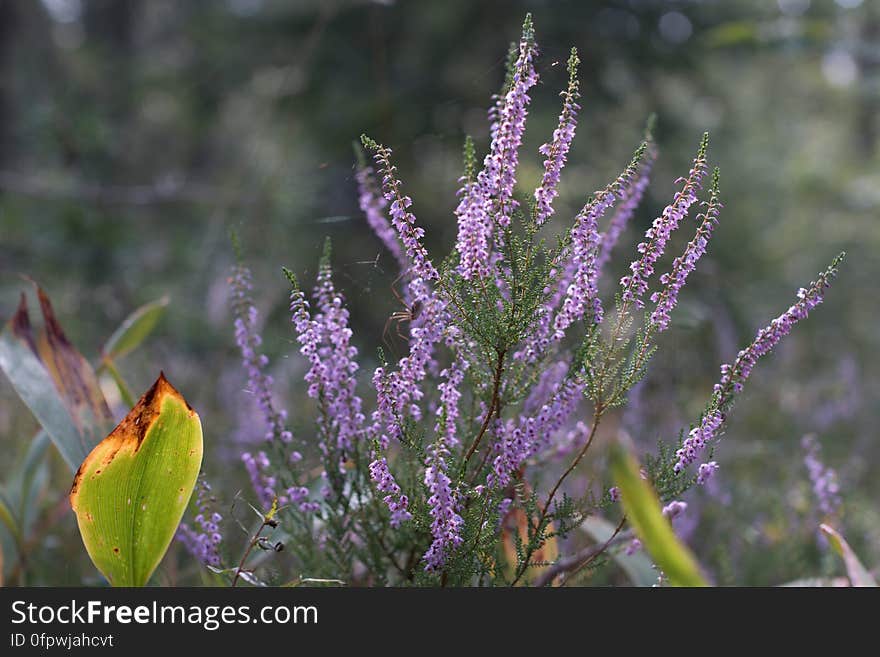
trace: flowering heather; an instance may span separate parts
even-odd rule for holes
[[[219,525],[223,519],[222,515],[216,511],[216,500],[212,493],[211,487],[204,476],[200,476],[197,486],[197,496],[196,507],[198,512],[193,521],[193,527],[183,522],[179,527],[176,537],[194,557],[204,564],[218,568],[222,565],[219,550],[222,539]]]
[[[460,389],[467,366],[466,362],[458,360],[440,374],[444,381],[439,385],[440,401],[435,428],[438,437],[436,441],[429,449],[429,453],[425,463],[426,467],[424,482],[430,493],[428,500],[432,520],[431,527],[433,542],[424,556],[427,571],[439,570],[445,563],[448,553],[460,545],[462,541],[461,533],[464,522],[457,510],[458,504],[456,492],[452,490],[452,482],[447,474],[449,449],[456,446],[459,442],[456,430],[459,414]]]
[[[674,260],[672,270],[660,276],[660,283],[665,286],[662,291],[653,293],[650,300],[656,304],[650,318],[651,323],[659,331],[664,331],[668,328],[670,320],[670,314],[677,302],[679,293],[686,282],[688,276],[695,268],[697,262],[705,252],[709,240],[716,224],[721,205],[718,199],[719,194],[718,181],[719,173],[716,167],[713,177],[709,200],[706,204],[706,211],[697,217],[701,221],[695,236],[688,244],[683,254]]]
[[[332,279],[328,252],[320,265],[315,295],[315,299],[318,311],[314,318],[319,340],[314,352],[316,362],[314,376],[322,406],[322,417],[319,421],[326,436],[335,435],[337,448],[341,454],[347,454],[351,449],[353,442],[361,439],[364,429],[364,417],[361,398],[356,394],[357,350],[350,342],[352,332],[348,325],[348,310],[344,307],[342,296],[335,290]],[[311,337],[311,332],[307,330],[306,335]]]
[[[714,441],[726,417],[725,412],[732,402],[735,395],[741,391],[754,366],[759,358],[769,353],[797,322],[807,317],[810,311],[822,302],[826,290],[845,254],[841,254],[834,259],[829,267],[817,277],[817,281],[811,283],[808,289],[802,288],[797,291],[797,302],[767,326],[759,330],[754,341],[747,347],[739,352],[735,361],[721,366],[721,379],[715,386],[711,408],[703,415],[700,425],[692,430],[676,454],[675,472],[679,472],[695,461],[704,448]]]
[[[832,468],[826,466],[821,459],[821,446],[814,435],[805,435],[801,441],[801,445],[805,452],[804,461],[821,513],[826,516],[834,515],[841,505],[840,490],[836,473]]]
[[[278,481],[271,468],[270,460],[263,450],[254,455],[249,452],[242,453],[241,458],[250,479],[253,489],[262,508],[269,509],[277,497],[279,504],[284,504],[286,500],[283,495],[277,495]]]
[[[369,225],[389,252],[399,264],[401,271],[405,271],[409,264],[402,251],[396,232],[389,223],[385,215],[385,209],[388,205],[387,199],[377,191],[372,167],[364,166],[357,169],[355,176],[358,188],[359,208],[363,211]]]
[[[629,399],[656,350],[655,337],[669,326],[679,295],[707,246],[720,210],[717,169],[707,194],[701,188],[708,166],[705,135],[687,178],[679,180],[672,200],[648,230],[615,301],[615,323],[604,323],[599,276],[646,190],[657,148],[649,136],[622,173],[590,198],[557,239],[539,234],[559,218],[553,206],[574,136],[579,96],[576,52],[569,61],[569,77],[556,130],[540,149],[544,169],[531,206],[517,195],[516,173],[538,53],[530,17],[511,56],[505,85],[491,112],[490,141],[479,171],[474,141],[465,140],[465,166],[454,213],[458,230],[455,248],[447,258],[432,258],[389,149],[364,136],[382,186],[379,197],[368,166],[358,170],[360,204],[370,224],[403,268],[405,308],[392,317],[404,320],[408,335],[397,342],[394,360],[381,353],[372,375],[360,381],[348,310],[332,278],[329,248],[320,263],[313,295],[309,300],[292,275],[291,316],[300,353],[308,365],[304,377],[309,397],[318,402],[312,445],[319,460],[312,483],[290,475],[289,466],[260,452],[243,456],[261,505],[268,506],[275,497],[295,519],[284,527],[300,541],[304,572],[356,582],[462,585],[540,583],[534,567],[579,535],[578,526],[593,515],[618,525],[620,488],[613,485],[597,500],[595,483],[579,491],[575,473],[585,464],[600,468],[605,460],[591,457],[612,432],[629,430],[606,416]],[[757,360],[818,303],[839,260],[728,366],[707,407],[676,452],[665,443],[642,471],[642,478],[655,486],[670,520],[684,512],[683,492],[695,484],[704,484],[719,467],[716,461],[703,462],[721,431],[735,397]],[[652,312],[636,314],[672,235],[695,204],[703,201],[695,236],[659,279]],[[253,388],[267,389],[252,316],[245,310],[240,339]],[[637,549],[628,529],[616,539]],[[519,538],[504,530],[506,518],[515,523]],[[563,568],[571,559],[562,556],[547,568]],[[599,222],[613,211],[603,234]],[[691,464],[698,465],[695,477],[684,471]]]
[[[612,252],[639,205],[649,184],[651,170],[657,154],[652,142],[648,141],[646,156],[643,160],[634,179],[631,179],[622,192],[621,201],[612,216],[605,231],[601,236],[601,243],[595,266],[600,275],[611,258]]]
[[[667,243],[672,233],[687,214],[688,210],[697,200],[697,194],[706,171],[706,153],[708,145],[708,132],[703,137],[688,178],[676,181],[683,186],[675,195],[672,202],[654,222],[645,235],[645,240],[638,245],[637,249],[642,255],[630,265],[631,275],[623,277],[620,282],[623,289],[622,297],[625,302],[634,302],[639,309],[645,306],[642,297],[648,288],[648,280],[654,272],[654,265],[663,254]]]
[[[584,387],[580,382],[568,381],[561,384],[553,396],[540,409],[536,415],[521,415],[516,423],[509,421],[505,427],[503,437],[496,447],[498,452],[493,461],[493,471],[488,475],[487,482],[492,486],[504,487],[509,484],[514,474],[528,458],[547,445],[550,436],[564,425],[572,415],[583,397]]]
[[[286,444],[292,442],[292,435],[285,425],[287,414],[284,409],[276,409],[272,399],[271,387],[273,382],[272,377],[264,372],[269,362],[267,356],[258,352],[263,340],[257,331],[258,313],[250,298],[251,286],[251,275],[249,269],[242,265],[237,265],[230,280],[233,294],[233,305],[236,315],[234,323],[236,341],[241,352],[243,364],[248,378],[249,390],[253,393],[262,412],[267,429],[266,441],[277,439]]]
[[[412,205],[412,199],[402,193],[400,180],[396,178],[396,168],[391,162],[392,149],[380,145],[364,136],[362,140],[365,147],[375,152],[375,160],[380,166],[384,198],[390,203],[389,210],[393,225],[404,248],[407,259],[411,264],[411,272],[413,276],[429,282],[439,280],[439,274],[430,259],[422,241],[424,229],[416,225],[416,216],[408,210]]]
[[[563,100],[563,106],[558,121],[558,126],[554,132],[552,141],[541,146],[538,152],[547,158],[544,162],[544,171],[541,182],[534,192],[535,204],[535,224],[541,227],[554,212],[553,201],[558,194],[561,172],[565,164],[570,147],[575,135],[577,114],[581,107],[576,102],[580,95],[577,69],[580,62],[576,51],[573,47],[568,63],[569,82],[567,89],[560,94]]]
[[[463,185],[458,194],[460,199],[455,211],[458,223],[458,241],[456,247],[460,259],[457,270],[464,280],[476,278],[481,279],[489,276],[491,226],[491,217],[487,214],[485,200],[482,188],[473,171],[473,164],[476,157],[472,138],[468,137],[465,143],[465,153],[466,171],[460,180]]]
[[[642,144],[636,152],[631,162],[621,175],[604,190],[598,193],[594,199],[587,203],[576,218],[571,237],[571,252],[570,256],[574,269],[573,279],[566,290],[559,313],[555,317],[553,325],[555,339],[562,339],[567,328],[574,322],[582,319],[589,305],[591,309],[593,321],[599,324],[603,317],[603,310],[598,294],[598,279],[597,256],[601,238],[598,229],[598,219],[612,206],[634,176],[648,144]]]
[[[382,457],[371,462],[369,468],[371,479],[375,482],[377,490],[381,493],[388,493],[383,499],[391,512],[390,523],[391,527],[397,527],[403,522],[410,520],[412,516],[408,509],[408,497],[402,493],[401,489],[390,472],[386,458]]]
[[[708,482],[711,477],[712,477],[719,467],[718,463],[715,461],[711,461],[706,463],[701,464],[698,469],[698,473],[696,483],[699,485],[703,485]]]
[[[662,515],[669,519],[670,521],[677,517],[686,511],[688,504],[681,501],[673,501],[662,508]]]
[[[484,167],[478,176],[478,181],[485,196],[489,213],[501,228],[509,226],[512,212],[520,205],[513,197],[519,149],[525,129],[527,110],[530,99],[528,92],[539,80],[533,62],[536,52],[533,27],[527,19],[520,42],[518,55],[507,92],[498,112],[497,127],[493,132],[491,145],[484,161]]]

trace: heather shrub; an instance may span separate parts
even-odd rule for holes
[[[442,260],[427,252],[413,199],[408,197],[390,148],[365,136],[357,175],[360,209],[400,270],[394,290],[402,308],[389,318],[378,353],[381,365],[371,373],[361,370],[345,302],[334,281],[332,250],[327,242],[311,295],[289,269],[291,325],[308,368],[304,381],[314,405],[314,424],[295,433],[273,394],[267,359],[261,352],[248,268],[241,261],[231,278],[236,310],[235,332],[249,383],[265,421],[265,446],[241,454],[260,514],[272,513],[272,544],[263,535],[266,516],[250,544],[291,550],[300,577],[359,584],[492,585],[563,583],[580,571],[616,559],[636,559],[641,547],[619,505],[621,492],[604,466],[603,443],[619,438],[614,430],[603,431],[645,373],[673,316],[680,292],[707,249],[722,208],[719,170],[709,171],[707,134],[701,138],[690,170],[678,181],[675,196],[651,225],[611,299],[600,297],[600,279],[646,189],[657,150],[650,123],[630,162],[613,182],[590,195],[561,236],[547,233],[579,113],[578,56],[572,49],[557,128],[540,150],[544,173],[530,197],[516,183],[538,52],[531,20],[527,17],[520,40],[509,52],[506,78],[489,111],[490,142],[482,158],[470,137],[464,143],[464,164],[455,216],[459,230],[454,250]],[[736,399],[757,362],[821,302],[842,258],[842,253],[728,364],[724,364],[701,416],[645,456],[642,475],[657,492],[667,519],[687,514],[684,492],[707,483],[719,466],[712,454]],[[586,549],[564,559],[558,552],[565,539],[585,532],[591,539]],[[681,253],[668,254],[671,235],[680,229],[692,236]],[[243,561],[224,572],[259,579],[261,570]],[[183,527],[188,545],[203,545],[198,528]],[[219,572],[215,548],[194,552]],[[205,506],[198,516],[200,523],[212,512]]]

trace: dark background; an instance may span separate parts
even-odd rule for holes
[[[445,254],[455,239],[455,196],[463,137],[471,133],[484,154],[488,139],[485,111],[502,80],[504,56],[527,11],[533,13],[542,54],[520,171],[520,192],[527,195],[541,175],[538,147],[554,129],[570,46],[580,50],[583,112],[557,204],[556,228],[625,166],[651,112],[658,114],[659,159],[635,229],[626,233],[603,289],[607,294],[629,263],[639,234],[671,198],[674,179],[686,172],[703,130],[711,131],[710,162],[721,167],[724,209],[709,252],[691,279],[626,426],[648,450],[657,438],[671,439],[703,408],[721,363],[727,361],[842,249],[849,254],[827,301],[753,374],[716,456],[722,467],[716,487],[690,497],[694,522],[684,533],[709,571],[721,583],[772,584],[810,574],[840,572],[815,535],[818,520],[799,444],[804,433],[816,433],[843,486],[844,511],[836,521],[869,565],[880,563],[878,407],[878,257],[880,54],[880,4],[871,0],[627,0],[584,2],[412,2],[0,0],[0,318],[12,315],[25,273],[45,286],[72,341],[90,358],[130,310],[167,292],[172,305],[151,340],[121,365],[134,390],[144,390],[162,368],[199,411],[206,429],[208,475],[241,480],[237,444],[262,433],[249,410],[232,334],[226,279],[234,257],[227,232],[236,229],[253,276],[278,390],[300,434],[307,431],[299,360],[287,314],[283,263],[311,284],[323,237],[332,237],[337,277],[349,300],[363,372],[370,373],[385,320],[399,306],[391,291],[394,269],[357,209],[352,143],[364,132],[394,148],[399,170],[434,254]],[[5,380],[0,380],[0,450],[20,453],[36,425]],[[78,566],[56,565],[77,551],[51,539],[37,550],[49,581],[79,582]],[[47,492],[47,506],[66,488]]]

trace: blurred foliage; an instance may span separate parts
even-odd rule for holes
[[[352,140],[363,131],[394,148],[402,177],[435,252],[447,252],[455,236],[453,209],[465,133],[486,152],[488,92],[501,84],[505,50],[527,10],[534,13],[543,52],[523,155],[522,194],[540,177],[538,149],[554,126],[570,46],[581,50],[584,109],[557,205],[557,222],[571,217],[587,195],[619,173],[651,112],[657,112],[660,154],[648,196],[637,218],[642,230],[668,201],[704,129],[712,133],[713,164],[722,167],[725,208],[709,251],[688,288],[635,407],[623,412],[619,423],[647,452],[698,415],[724,362],[791,302],[793,292],[842,249],[850,256],[826,303],[754,374],[715,457],[723,466],[713,487],[688,497],[697,522],[684,536],[716,583],[771,584],[807,576],[841,575],[842,567],[821,536],[798,441],[808,431],[820,436],[828,464],[839,470],[845,503],[841,530],[867,564],[880,563],[880,448],[876,433],[880,395],[880,333],[877,316],[880,101],[880,5],[870,0],[670,0],[374,2],[351,0],[230,0],[209,3],[133,0],[0,0],[0,319],[12,316],[25,273],[45,285],[70,338],[82,353],[94,355],[131,309],[168,293],[171,304],[151,339],[120,366],[133,389],[145,389],[163,366],[205,421],[207,476],[224,470],[250,435],[244,410],[227,400],[247,397],[233,342],[226,279],[233,256],[227,235],[234,226],[254,274],[277,385],[294,422],[305,396],[287,315],[282,263],[311,282],[324,236],[333,238],[337,279],[348,297],[364,372],[370,372],[386,318],[399,307],[392,290],[394,268],[359,214],[352,172]],[[43,538],[28,559],[37,582],[85,582],[82,555],[68,555],[73,516],[61,506],[68,487],[63,476],[41,496]],[[27,452],[37,425],[4,379],[0,383],[1,476],[7,477]],[[630,230],[619,250],[605,289],[624,271],[639,235]],[[104,390],[118,419],[127,411],[105,372]],[[53,477],[64,470],[51,453]],[[183,577],[171,563],[164,578]]]

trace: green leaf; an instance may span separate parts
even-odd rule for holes
[[[647,587],[653,586],[657,582],[658,574],[651,562],[642,551],[638,551],[628,556],[624,551],[613,551],[609,553],[614,561],[625,573],[634,586]],[[591,516],[585,520],[581,526],[598,545],[602,545],[611,538],[614,533],[615,528],[613,524],[599,517]]]
[[[102,349],[102,358],[116,360],[125,356],[137,348],[154,329],[169,303],[169,297],[163,297],[140,307],[128,316],[109,338]]]
[[[819,528],[827,538],[835,552],[843,559],[851,584],[855,587],[877,587],[878,585],[875,579],[860,561],[843,536],[829,525],[822,523]]]
[[[73,472],[88,453],[112,425],[112,417],[91,366],[66,337],[54,315],[50,301],[39,286],[37,292],[44,322],[41,331],[35,331],[31,323],[26,297],[23,293],[18,310],[0,333],[0,367],[9,379],[17,393],[47,433]]]
[[[656,493],[647,481],[642,479],[637,461],[618,443],[611,448],[610,462],[613,479],[621,491],[621,499],[627,516],[641,542],[656,563],[663,571],[671,584],[675,586],[708,586],[692,553],[676,536],[669,520],[662,515],[660,501]]]
[[[190,499],[201,465],[203,449],[202,429],[199,417],[161,373],[158,379],[126,417],[87,457],[77,472],[69,498],[85,545],[93,562],[113,586],[144,586],[165,554]]]

